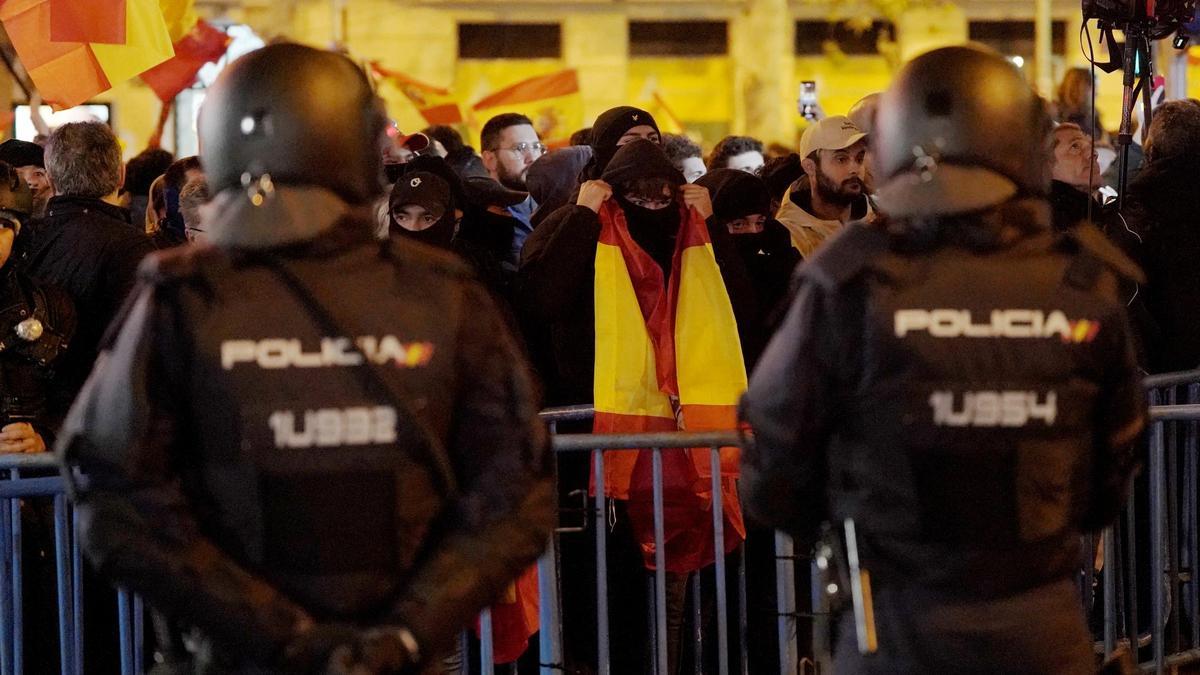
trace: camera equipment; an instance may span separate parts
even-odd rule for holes
[[[1119,203],[1123,203],[1129,164],[1129,147],[1132,142],[1132,110],[1140,94],[1143,102],[1143,123],[1148,127],[1151,120],[1151,97],[1154,72],[1152,59],[1151,42],[1175,34],[1174,46],[1180,49],[1185,47],[1189,38],[1189,27],[1196,19],[1197,0],[1082,0],[1082,11],[1084,22],[1097,19],[1102,41],[1108,45],[1110,60],[1104,63],[1096,63],[1094,59],[1089,59],[1093,65],[1108,73],[1122,68],[1124,89],[1121,122],[1118,134],[1119,157],[1118,194]],[[1113,35],[1114,29],[1123,32],[1125,39],[1124,43],[1117,42]]]

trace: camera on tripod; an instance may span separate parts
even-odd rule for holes
[[[1169,35],[1183,31],[1182,35],[1187,36],[1186,26],[1195,20],[1196,0],[1082,0],[1082,12],[1084,20],[1097,19],[1102,27],[1114,27],[1124,31],[1131,29],[1144,31],[1151,40],[1163,39]]]

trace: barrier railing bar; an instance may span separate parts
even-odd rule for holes
[[[120,666],[122,675],[133,675],[135,658],[132,648],[132,637],[129,632],[132,625],[132,614],[128,592],[123,589],[119,589],[117,598],[118,606],[118,623],[120,647]]]
[[[724,506],[723,502],[720,446],[710,447],[710,463],[714,541],[715,574],[717,601],[717,636],[718,670],[719,675],[728,675],[728,617],[727,613],[728,599],[727,593],[724,524]]]
[[[1191,421],[1200,420],[1200,404],[1166,405],[1158,405],[1152,404],[1149,409],[1149,414],[1151,421]]]
[[[563,434],[553,438],[553,449],[558,452],[566,452],[604,450],[623,450],[654,447],[663,448],[670,448],[738,446],[740,439],[737,431],[725,432],[663,432],[632,434]],[[1198,406],[1198,418],[1200,418],[1200,406]]]
[[[1186,384],[1190,385],[1200,381],[1200,369],[1152,375],[1143,378],[1143,387],[1147,389],[1154,389]]]
[[[567,406],[546,408],[539,413],[539,416],[543,421],[551,424],[564,421],[583,421],[592,419],[594,415],[594,408],[590,405],[576,405],[574,406]]]
[[[610,646],[607,575],[607,541],[605,468],[603,452],[595,451],[593,455],[593,471],[595,491],[594,498],[596,568],[597,646],[599,675],[611,675],[610,654]]]
[[[1130,489],[1130,496],[1125,512],[1124,532],[1126,544],[1123,549],[1126,565],[1125,577],[1123,586],[1126,590],[1125,597],[1125,623],[1126,637],[1131,645],[1139,645],[1140,633],[1138,618],[1138,585],[1136,552],[1134,548],[1136,541],[1136,486]],[[1135,661],[1139,660],[1135,648],[1134,655]]]
[[[668,662],[666,584],[665,537],[662,450],[656,447],[652,449],[653,494],[655,559],[654,581],[655,601],[655,671],[657,675],[669,675]]]

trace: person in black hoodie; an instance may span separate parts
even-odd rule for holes
[[[1193,369],[1200,365],[1200,314],[1196,310],[1196,300],[1200,295],[1200,267],[1195,263],[1200,256],[1200,229],[1196,225],[1196,214],[1200,212],[1200,195],[1195,188],[1196,175],[1200,175],[1200,101],[1188,99],[1166,102],[1156,111],[1148,131],[1145,166],[1130,185],[1125,208],[1126,220],[1143,238],[1141,263],[1149,281],[1144,289],[1146,306],[1157,327],[1156,336],[1146,338],[1149,370],[1157,373]]]
[[[545,220],[527,240],[517,281],[517,301],[524,319],[552,332],[553,370],[544,373],[547,402],[553,405],[592,403],[595,360],[595,262],[601,227],[599,213],[605,201],[615,200],[623,211],[631,237],[669,279],[681,221],[681,205],[693,208],[713,226],[713,205],[706,187],[686,183],[655,142],[637,138],[621,147],[607,164],[601,178],[583,183],[575,204],[561,208]],[[649,631],[644,603],[644,560],[628,519],[619,505],[616,523],[609,545],[609,577],[612,642],[625,647],[612,652],[613,672],[643,673],[646,659],[642,649]],[[594,662],[594,626],[591,620],[594,577],[586,569],[593,557],[590,541],[562,539],[563,559],[575,562],[564,566],[564,596],[579,604],[564,613],[568,661]],[[730,274],[740,263],[733,245],[714,244],[714,252],[739,328],[755,300],[743,278]],[[680,626],[672,620],[683,616],[681,577],[668,579],[669,652],[673,663],[678,663]],[[573,463],[564,457],[559,462],[560,492],[588,485],[588,462]]]
[[[532,225],[536,228],[546,217],[564,205],[570,203],[572,193],[578,185],[579,174],[592,158],[593,150],[588,146],[571,146],[566,148],[552,151],[538,159],[528,170],[526,181],[530,195],[538,205],[531,218]]]
[[[525,318],[549,329],[552,334],[554,372],[545,375],[547,402],[553,405],[591,403],[594,360],[594,265],[600,226],[598,211],[604,202],[614,197],[626,212],[631,236],[668,274],[680,217],[676,208],[645,208],[646,202],[616,189],[623,183],[632,185],[640,180],[662,180],[676,191],[673,195],[662,195],[664,201],[680,200],[696,208],[706,220],[712,219],[712,203],[706,187],[687,184],[656,143],[644,139],[626,144],[608,163],[602,179],[589,180],[581,186],[575,203],[559,209],[544,220],[526,242],[516,282],[516,302]],[[735,315],[741,316],[748,300],[734,290],[745,285],[724,275]],[[737,253],[729,246],[713,246],[723,275]]]
[[[743,298],[743,310],[739,317],[739,332],[748,371],[752,370],[771,333],[772,315],[787,293],[792,272],[800,260],[799,252],[791,245],[789,231],[771,217],[771,196],[763,179],[746,172],[732,169],[716,169],[695,182],[710,191],[715,215],[709,219],[709,231],[715,250],[731,247],[735,255],[724,254],[719,257],[726,262],[722,270],[727,286],[749,287],[741,293],[730,292]]]

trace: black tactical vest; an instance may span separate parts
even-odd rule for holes
[[[214,251],[164,265],[158,285],[175,298],[183,323],[175,334],[185,337],[173,366],[190,371],[192,410],[196,451],[181,469],[206,533],[270,583],[320,616],[362,616],[390,598],[401,585],[455,487],[444,448],[437,442],[450,434],[455,376],[456,326],[460,325],[462,266],[414,247],[375,243],[365,234],[339,229],[292,250],[226,255]]]
[[[1080,523],[1088,507],[1098,403],[1107,361],[1122,356],[1128,332],[1123,306],[1116,300],[1114,270],[1138,272],[1103,241],[1037,234],[1010,246],[982,252],[946,246],[912,255],[895,251],[886,233],[856,224],[857,231],[835,242],[845,250],[873,251],[857,268],[839,268],[835,250],[801,273],[828,287],[861,322],[851,322],[861,334],[844,337],[858,350],[843,405],[847,418],[839,421],[828,453],[830,508],[836,521],[854,517],[869,564],[879,578],[987,595],[1013,592],[1069,575],[1078,561]]]

